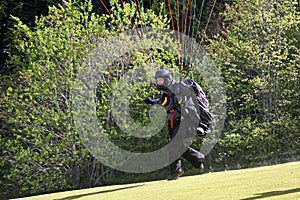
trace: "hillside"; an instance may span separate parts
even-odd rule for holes
[[[218,172],[192,176],[184,176],[176,181],[168,181],[164,180],[132,184],[107,186],[81,190],[71,191],[42,195],[33,197],[21,198],[19,199],[26,200],[69,200],[73,199],[80,200],[97,200],[101,199],[106,200],[166,200],[194,200],[198,199],[213,200],[233,200],[237,199],[242,200],[267,199],[293,200],[300,199],[300,162],[292,162],[288,163],[256,168]]]

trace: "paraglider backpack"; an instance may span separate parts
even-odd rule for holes
[[[187,79],[189,80],[184,80],[183,82],[192,87],[196,95],[199,108],[201,122],[200,122],[199,126],[201,126],[204,130],[210,127],[210,125],[213,121],[213,117],[209,110],[209,103],[204,92],[199,84],[193,80]]]

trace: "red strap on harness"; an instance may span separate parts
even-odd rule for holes
[[[172,109],[170,110],[171,116],[170,125],[171,129],[174,129],[174,121],[175,113],[173,112],[176,112]]]

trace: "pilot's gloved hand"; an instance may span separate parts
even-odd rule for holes
[[[143,101],[147,104],[152,104],[152,105],[156,102],[150,97],[148,97]]]

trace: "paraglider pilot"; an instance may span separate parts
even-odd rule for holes
[[[174,139],[177,134],[186,134],[182,137],[188,137],[192,135],[196,132],[196,129],[192,127],[187,127],[192,123],[198,123],[199,116],[196,110],[196,104],[191,101],[184,100],[183,98],[189,96],[191,91],[188,85],[187,85],[182,82],[179,83],[173,80],[172,74],[167,70],[161,69],[156,71],[154,76],[156,83],[157,88],[160,92],[159,93],[159,98],[155,99],[148,97],[144,100],[146,104],[158,104],[164,107],[167,113],[168,129],[169,136],[170,142]],[[198,151],[190,147],[185,147],[183,152],[182,149],[184,141],[174,142],[174,145],[170,148],[168,150],[169,157],[176,155],[178,159],[170,164],[170,169],[171,173],[167,180],[177,180],[184,172],[182,167],[181,156],[191,163],[193,166],[199,170],[199,173],[203,173],[204,169],[203,163],[205,159],[205,155]],[[180,109],[184,101],[186,105],[184,109]],[[184,154],[179,155],[180,151]],[[184,123],[183,120],[187,120]]]

